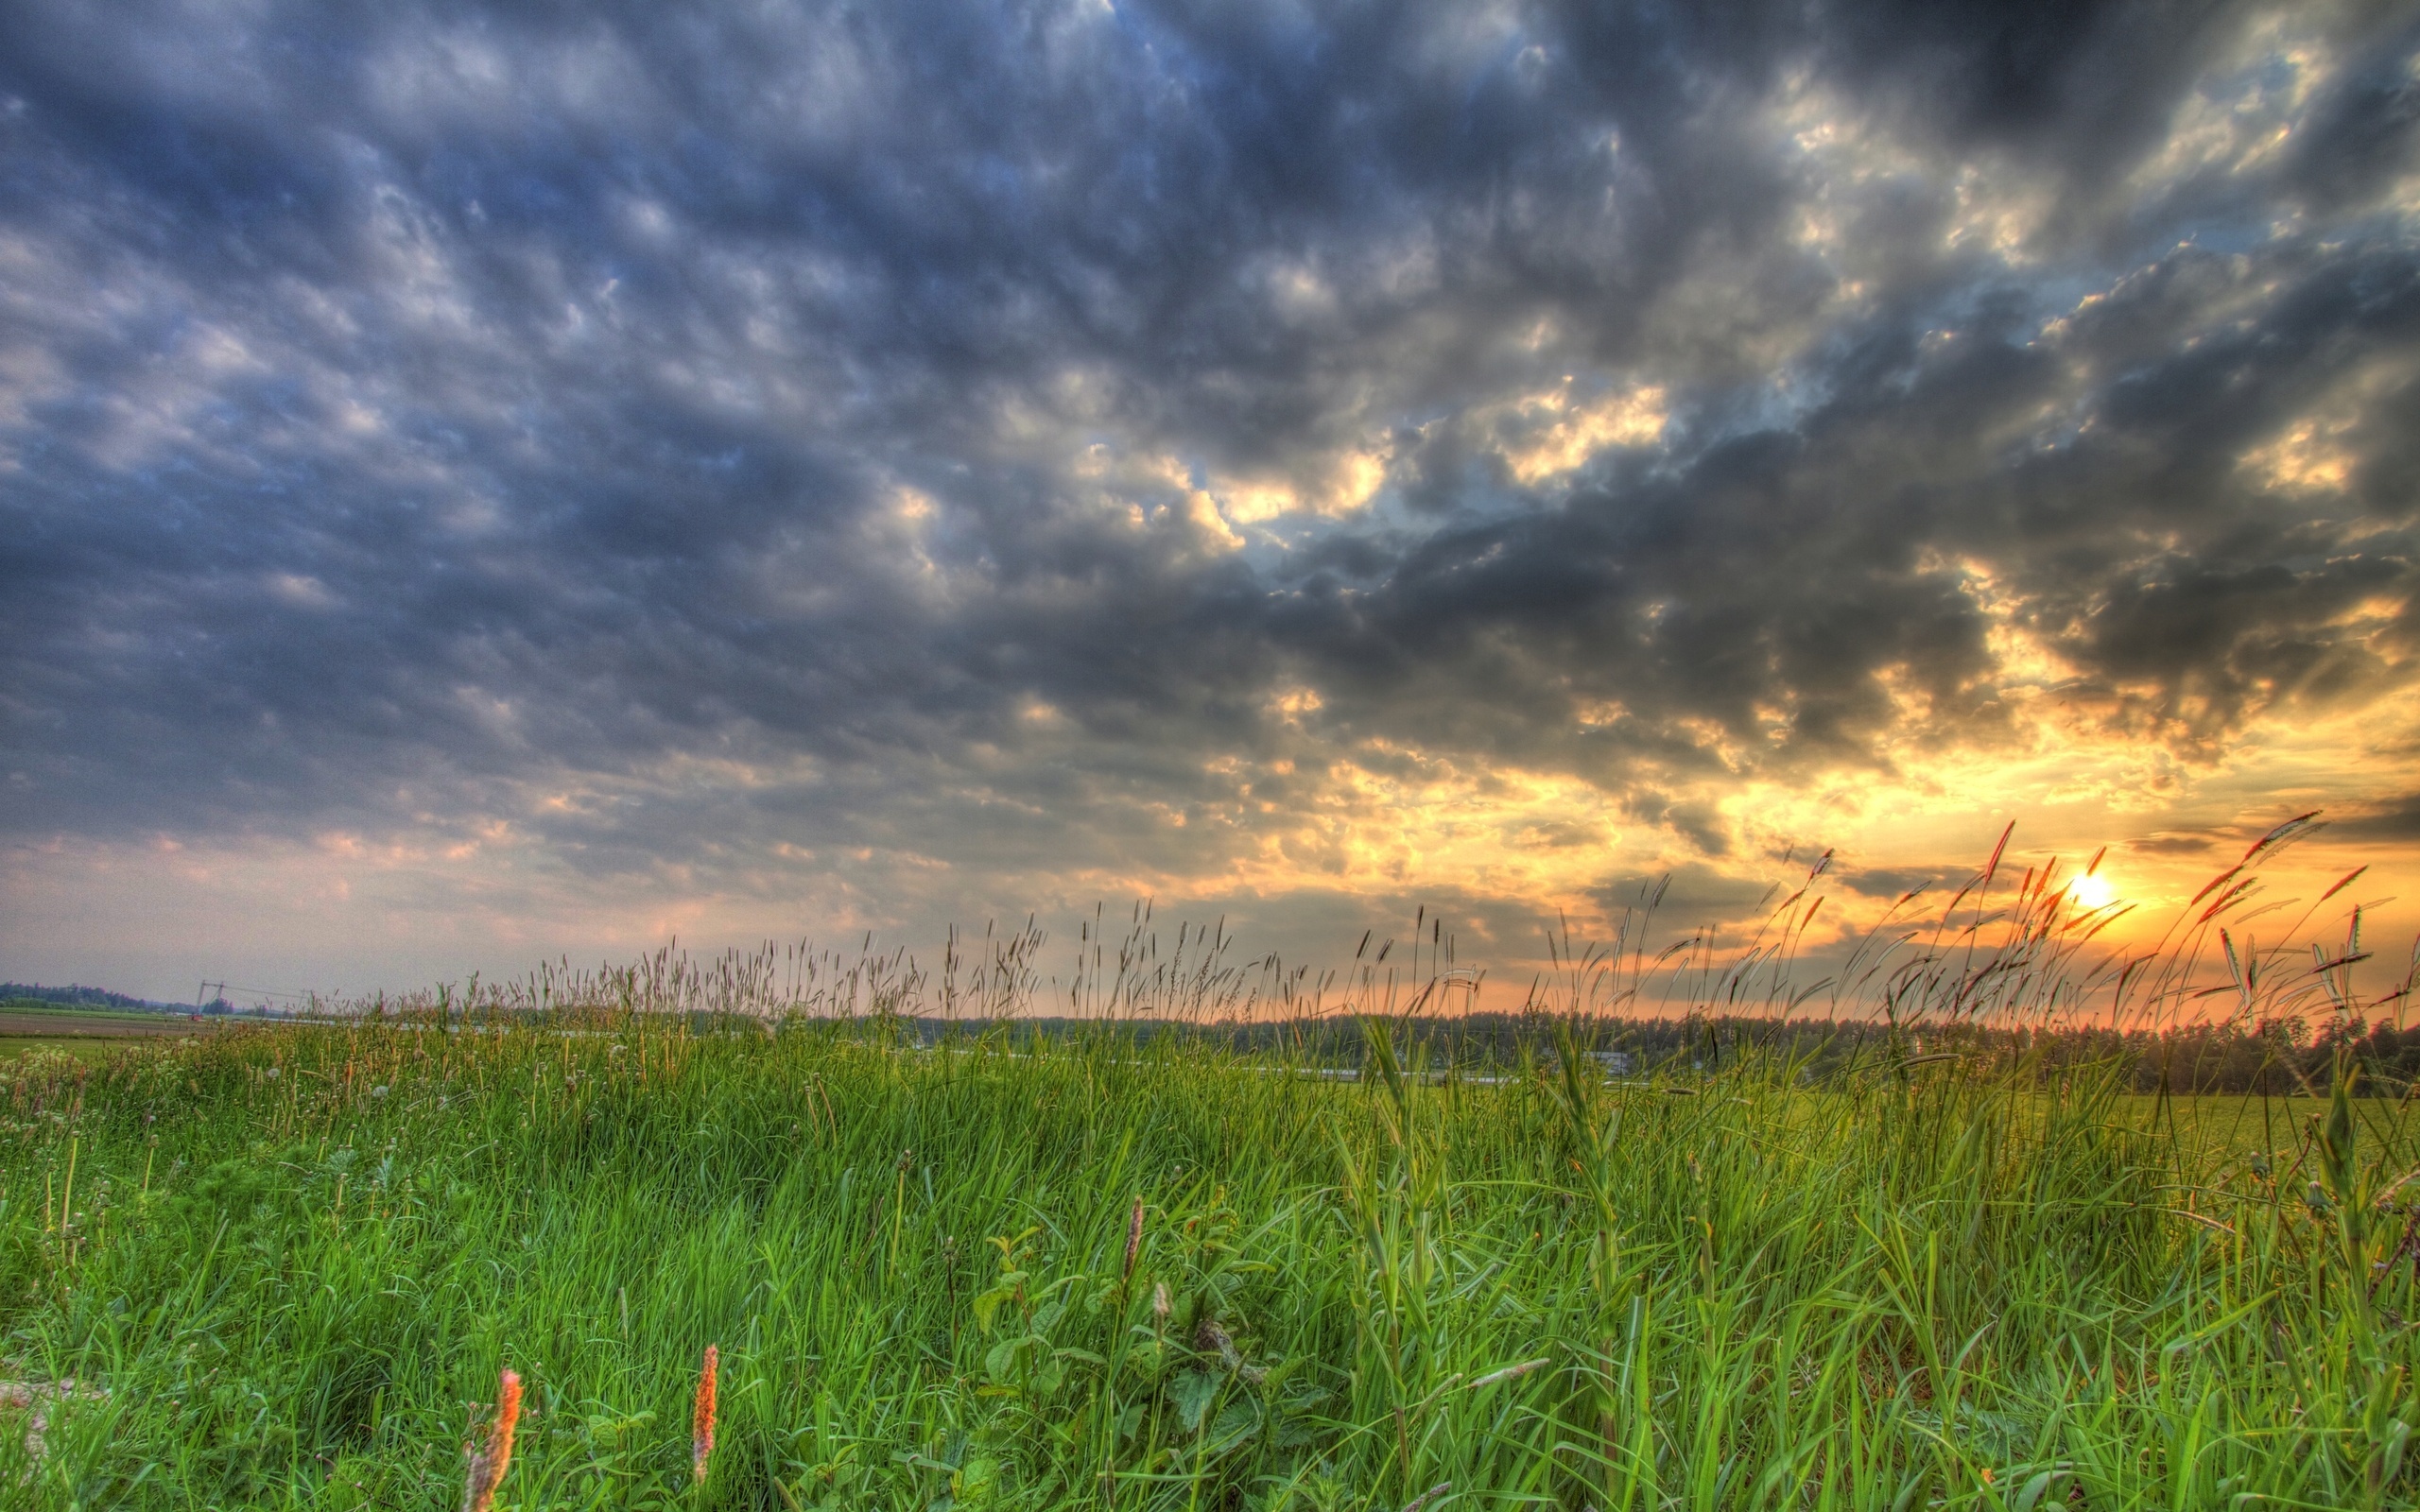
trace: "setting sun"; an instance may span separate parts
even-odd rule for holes
[[[2108,878],[2097,872],[2088,872],[2071,881],[2067,889],[2070,899],[2080,910],[2094,911],[2109,906],[2117,898],[2116,890]]]

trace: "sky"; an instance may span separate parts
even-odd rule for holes
[[[1602,937],[1644,882],[1668,877],[1663,917],[1736,931],[1825,850],[1844,924],[1918,885],[1972,871],[2011,822],[2013,858],[2100,864],[2118,896],[2161,914],[2283,817],[2321,809],[2330,828],[2295,854],[2408,928],[2420,884],[2420,8],[2360,4],[1037,4],[13,3],[0,9],[0,975],[190,999],[199,980],[351,992],[771,937],[931,948],[948,926],[1036,919],[1062,951],[1095,907],[1225,923],[1245,949],[1317,963],[1434,916],[1495,983],[1527,981],[1548,926]]]

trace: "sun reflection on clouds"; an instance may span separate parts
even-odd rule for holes
[[[1669,421],[1664,387],[1652,385],[1610,389],[1593,398],[1585,397],[1569,377],[1561,384],[1480,413],[1474,418],[1497,437],[1512,474],[1529,487],[1575,471],[1607,448],[1649,446],[1658,440]]]

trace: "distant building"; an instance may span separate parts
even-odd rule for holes
[[[1587,1053],[1589,1058],[1597,1062],[1608,1076],[1622,1077],[1634,1074],[1635,1067],[1634,1056],[1630,1052],[1616,1051],[1596,1051]]]

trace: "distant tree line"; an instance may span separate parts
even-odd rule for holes
[[[1595,1053],[1619,1074],[1700,1074],[1749,1057],[1792,1065],[1813,1081],[1925,1057],[1960,1058],[1997,1071],[2033,1070],[2045,1074],[2084,1064],[2117,1063],[2136,1091],[2292,1095],[2330,1087],[2339,1045],[2349,1046],[2360,1069],[2362,1090],[2373,1095],[2400,1095],[2420,1077],[2420,1029],[2353,1015],[2314,1022],[2300,1017],[2135,1030],[2075,1027],[2001,1027],[1973,1022],[1908,1024],[1720,1016],[1606,1018],[1571,1024],[1579,1049]],[[1392,1021],[1398,1053],[1432,1066],[1505,1067],[1557,1054],[1557,1022],[1546,1014],[1478,1014]],[[1164,1034],[1222,1042],[1238,1054],[1291,1052],[1329,1064],[1357,1065],[1366,1050],[1358,1020],[1332,1018],[1309,1022],[1135,1022],[1122,1027],[1144,1042]],[[1099,1028],[1080,1019],[1016,1020],[1011,1033],[1054,1035]],[[982,1023],[919,1019],[911,1032],[924,1042],[984,1030]]]
[[[1629,1052],[1641,1069],[1705,1069],[1747,1053],[1799,1063],[1814,1078],[1925,1056],[1962,1057],[2000,1070],[2032,1068],[2046,1074],[2084,1063],[2117,1063],[2138,1091],[2290,1094],[2325,1090],[2331,1085],[2340,1044],[2350,1048],[2370,1093],[2399,1095],[2420,1077],[2420,1029],[2350,1015],[2314,1022],[2301,1017],[2178,1025],[2157,1030],[2077,1027],[2001,1027],[1976,1023],[1893,1025],[1719,1017],[1605,1021],[1592,1027],[1597,1048]],[[1490,1027],[1489,1048],[1499,1056],[1540,1038],[1539,1031],[1513,1022]]]
[[[2314,1025],[2300,1017],[2242,1023],[2184,1025],[2159,1032],[2061,1031],[2010,1035],[2012,1044],[1999,1052],[2010,1057],[2032,1049],[2046,1066],[2089,1059],[2116,1059],[2124,1064],[2135,1090],[2284,1094],[2326,1091],[2332,1084],[2339,1046],[2349,1048],[2360,1071],[2361,1090],[2373,1095],[2404,1095],[2420,1076],[2420,1024],[2407,1029],[2384,1019],[2372,1022],[2355,1014]]]
[[[29,1001],[55,1005],[115,1008],[132,1010],[155,1010],[164,1005],[140,998],[100,988],[73,985],[59,987],[9,982],[0,984],[0,1001]]]
[[[1813,1081],[1927,1057],[1959,1058],[1991,1069],[2054,1072],[2083,1064],[2118,1064],[2136,1091],[2288,1095],[2329,1088],[2340,1045],[2351,1049],[2370,1095],[2400,1095],[2420,1079],[2420,1028],[2352,1014],[2313,1021],[2301,1017],[2179,1025],[2159,1030],[1993,1025],[1975,1022],[1909,1023],[1710,1015],[1599,1018],[1570,1022],[1576,1044],[1619,1074],[1703,1074],[1749,1057],[1793,1066]],[[1501,1069],[1558,1054],[1558,1020],[1543,1013],[1481,1013],[1391,1020],[1399,1054],[1430,1065]],[[1165,1035],[1223,1043],[1238,1054],[1293,1053],[1326,1064],[1357,1065],[1367,1050],[1363,1028],[1355,1017],[1227,1022],[1129,1021],[1118,1027],[1143,1043]],[[1050,1036],[1099,1030],[1097,1021],[1036,1016],[1000,1022],[907,1016],[890,1021],[921,1043],[987,1031]],[[169,1006],[102,988],[0,982],[0,1001],[154,1011]],[[694,1014],[700,1031],[718,1016]],[[223,998],[202,1011],[231,1012]]]

